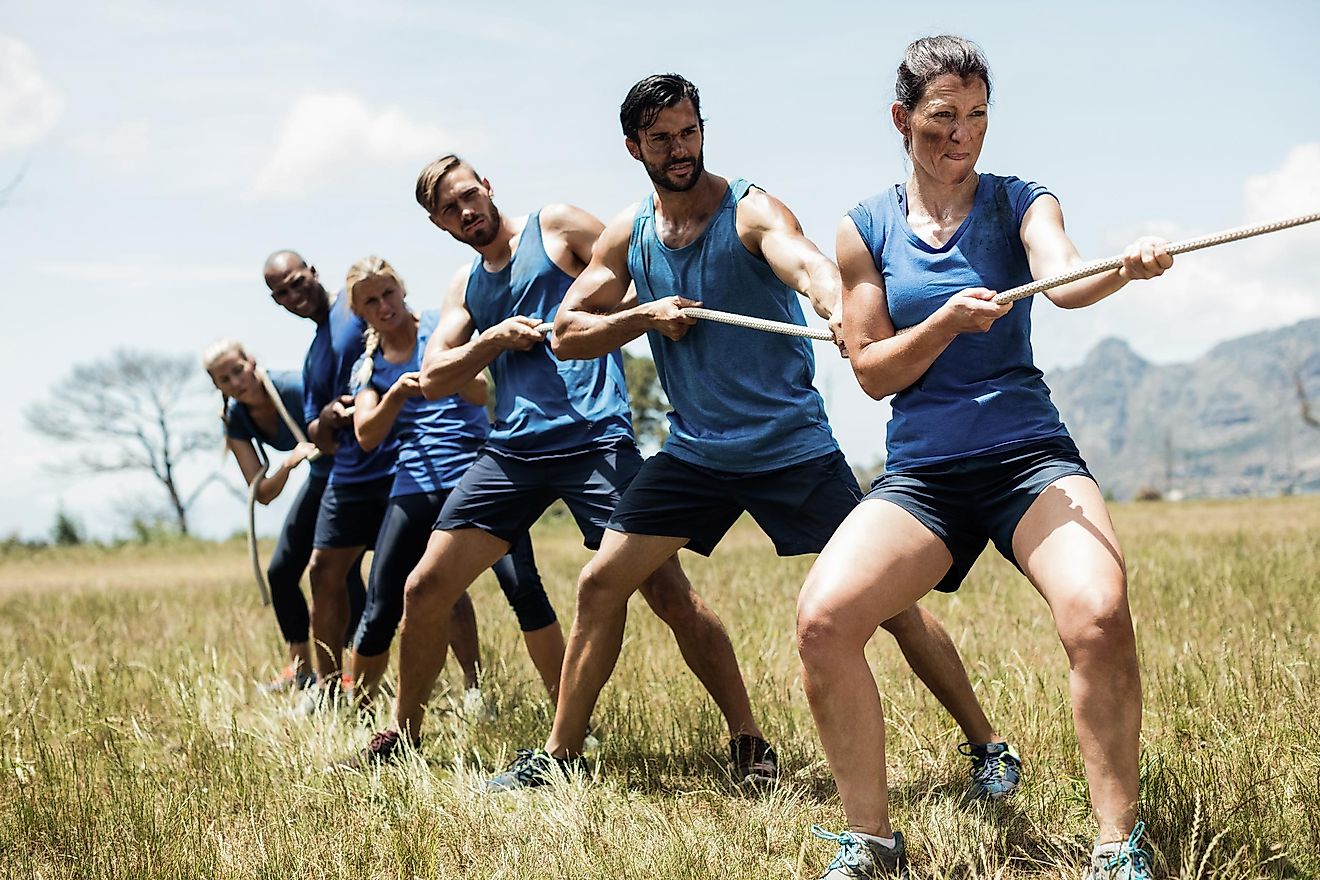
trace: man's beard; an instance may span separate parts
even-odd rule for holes
[[[483,218],[487,221],[485,229],[470,235],[461,231],[457,238],[464,243],[475,248],[482,248],[492,243],[497,236],[501,227],[501,216],[496,206],[492,202],[489,213]]]
[[[658,166],[643,162],[649,177],[656,186],[669,192],[686,192],[695,187],[704,173],[704,149],[695,156],[688,159],[673,161],[668,161]],[[669,178],[667,173],[669,168],[676,164],[689,161],[693,163],[693,170],[688,180],[681,183],[676,183]]]

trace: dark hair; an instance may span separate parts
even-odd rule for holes
[[[912,111],[921,99],[931,82],[942,75],[953,74],[964,80],[979,78],[985,83],[988,102],[991,91],[991,80],[988,64],[984,55],[976,44],[961,37],[949,35],[939,35],[919,39],[908,45],[898,69],[895,90],[896,100],[907,110]],[[909,146],[905,137],[905,149]]]
[[[700,126],[704,129],[705,120],[701,118],[699,93],[695,85],[678,74],[670,73],[649,76],[632,86],[620,107],[620,121],[623,132],[627,138],[637,142],[639,132],[651,126],[661,110],[675,106],[685,99],[691,101]]]

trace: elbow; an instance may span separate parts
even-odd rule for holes
[[[575,341],[570,331],[566,339],[560,332],[558,326],[551,335],[550,344],[551,349],[556,358],[563,360],[578,359],[583,356],[579,351],[580,346],[575,345]]]

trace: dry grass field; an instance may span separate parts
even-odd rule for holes
[[[513,748],[542,742],[551,716],[508,611],[489,574],[475,588],[493,719],[463,720],[444,693],[436,695],[421,761],[367,775],[325,772],[365,741],[370,727],[346,716],[293,717],[291,699],[261,697],[253,685],[275,670],[280,645],[272,615],[259,606],[241,543],[52,550],[0,559],[0,874],[28,878],[755,878],[815,877],[833,851],[807,832],[812,822],[838,829],[843,819],[802,694],[792,636],[794,600],[811,559],[778,559],[755,527],[744,521],[710,561],[684,554],[692,580],[730,628],[763,725],[780,751],[785,780],[775,792],[751,797],[732,789],[723,771],[725,731],[665,631],[635,599],[623,657],[596,715],[604,730],[594,781],[501,796],[480,793],[481,778],[507,761]],[[1142,809],[1161,875],[1184,878],[1320,877],[1320,498],[1210,503],[1118,505],[1115,515],[1128,558],[1145,687]],[[1066,694],[1066,666],[1044,604],[1006,562],[986,556],[960,593],[926,600],[957,640],[988,712],[1025,756],[1027,784],[1005,803],[967,801],[958,731],[907,670],[891,640],[881,633],[871,648],[889,719],[896,824],[908,835],[915,877],[995,878],[1077,877],[1089,848],[1091,827]],[[543,574],[563,617],[571,615],[572,582],[586,555],[569,522],[545,521],[534,533]]]

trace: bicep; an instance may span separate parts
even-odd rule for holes
[[[1037,198],[1024,214],[1019,231],[1033,278],[1040,279],[1065,272],[1081,261],[1081,257],[1065,230],[1061,208],[1057,200],[1051,195],[1046,194]]]
[[[455,275],[445,296],[436,330],[429,341],[426,354],[447,349],[459,347],[467,343],[475,332],[475,323],[466,305],[466,292],[468,273],[465,267]]]
[[[373,414],[380,401],[380,394],[372,387],[368,386],[358,391],[354,398],[354,411],[353,415],[355,427],[361,427]]]
[[[572,311],[584,311],[603,314],[615,311],[627,293],[631,279],[627,264],[628,247],[631,234],[630,222],[625,230],[618,224],[612,224],[596,241],[592,249],[590,261],[566,293],[562,308]]]
[[[895,331],[888,310],[883,276],[851,218],[845,217],[839,225],[836,240],[836,250],[843,288],[843,322],[845,338],[851,351],[859,351],[865,344],[893,336]]]

